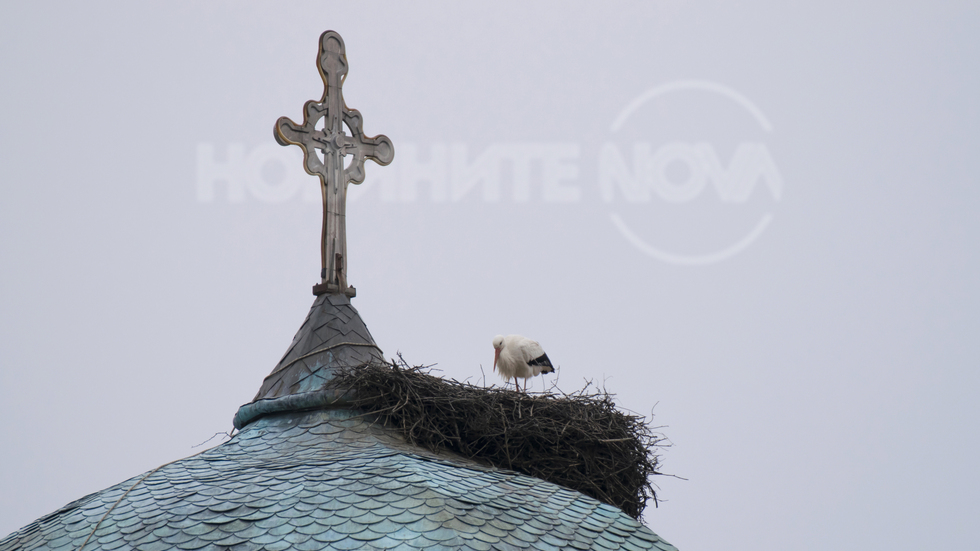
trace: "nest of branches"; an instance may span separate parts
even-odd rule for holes
[[[445,450],[501,468],[510,469],[579,491],[620,509],[638,519],[649,499],[658,500],[650,476],[658,474],[659,458],[655,450],[666,445],[664,437],[647,424],[644,418],[617,410],[610,394],[589,384],[583,390],[570,394],[548,392],[528,394],[495,387],[486,388],[430,375],[426,367],[411,367],[397,364],[376,364],[339,369],[334,380],[336,387],[347,390],[355,407],[378,415],[386,425],[399,429],[410,443],[435,451]]]

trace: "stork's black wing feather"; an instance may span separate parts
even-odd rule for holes
[[[538,357],[528,361],[528,365],[533,366],[540,366],[543,368],[539,371],[542,373],[550,373],[554,371],[553,366],[547,354],[543,354]]]

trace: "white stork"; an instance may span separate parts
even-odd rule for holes
[[[554,373],[554,368],[550,360],[538,342],[519,335],[499,335],[493,338],[493,346],[495,350],[494,365],[496,371],[499,363],[499,374],[508,382],[512,377],[515,383],[515,387],[520,388],[517,381],[518,377],[526,379],[524,388],[526,392],[527,379],[543,373]]]

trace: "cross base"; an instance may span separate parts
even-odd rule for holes
[[[315,296],[326,294],[343,294],[350,298],[354,298],[356,295],[356,288],[352,286],[345,287],[347,289],[341,290],[339,284],[325,282],[323,283],[317,284],[312,287],[312,291]]]

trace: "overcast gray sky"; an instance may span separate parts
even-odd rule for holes
[[[675,446],[664,452],[664,471],[687,478],[658,478],[664,503],[645,514],[649,527],[682,549],[910,549],[974,547],[979,492],[980,238],[980,9],[976,2],[823,2],[794,7],[784,2],[665,2],[616,3],[387,4],[214,2],[6,3],[0,8],[0,262],[0,536],[77,498],[202,449],[192,447],[225,429],[277,362],[308,311],[319,269],[317,180],[300,172],[298,152],[274,145],[271,128],[280,115],[301,120],[303,103],[322,94],[314,63],[319,33],[333,28],[346,40],[350,70],[343,90],[348,106],[362,111],[365,133],[389,135],[397,151],[390,167],[369,166],[348,207],[349,281],[359,289],[355,304],[384,351],[477,383],[492,364],[491,338],[500,332],[537,338],[560,367],[560,387],[573,391],[588,378],[603,382],[625,408],[654,417]]]

